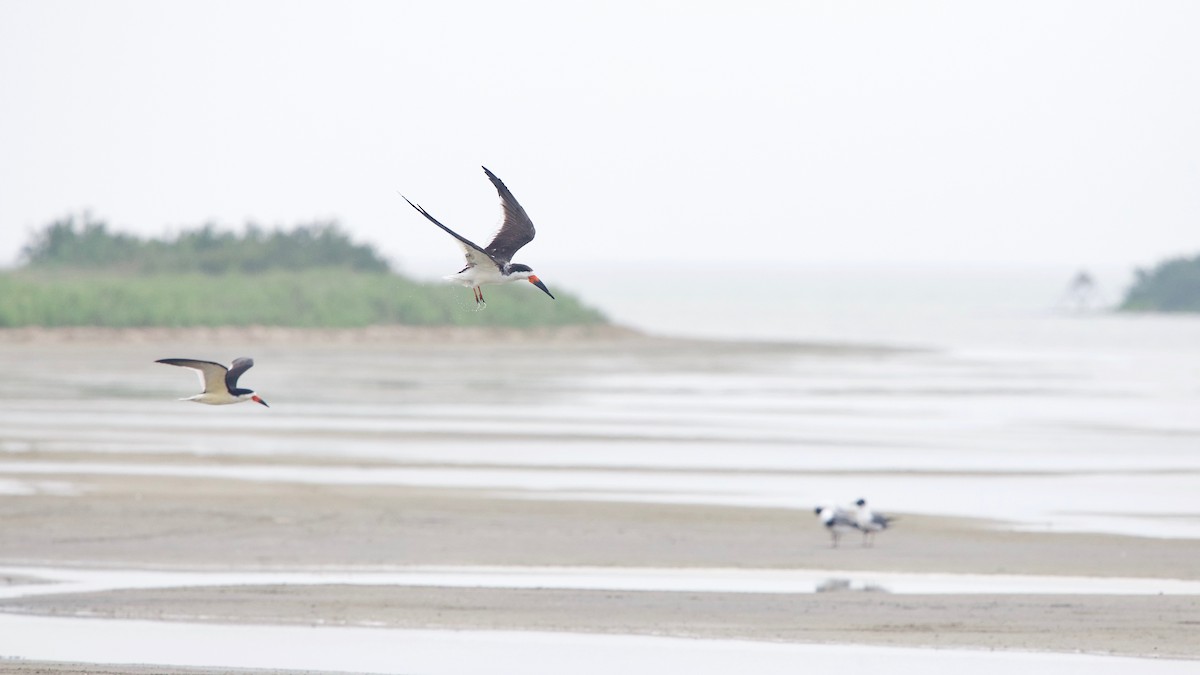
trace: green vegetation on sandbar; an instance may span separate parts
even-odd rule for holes
[[[535,326],[605,323],[603,315],[556,288],[554,301],[527,284],[485,288],[490,309],[477,312],[469,289],[447,284],[418,282],[389,272],[387,263],[368,245],[355,244],[333,223],[320,223],[285,232],[249,227],[244,235],[218,231],[210,226],[182,233],[172,240],[142,238],[109,232],[104,224],[86,220],[80,228],[69,219],[48,225],[23,252],[24,267],[0,275],[0,327],[41,326],[171,327],[255,325],[340,328],[387,324],[457,326]]]
[[[22,251],[22,260],[32,269],[81,269],[144,273],[169,273],[192,272],[215,274],[231,272],[258,273],[276,269],[295,270],[317,267],[340,268],[364,272],[387,272],[390,266],[370,245],[356,244],[332,221],[301,225],[289,231],[276,230],[268,231],[254,224],[247,225],[243,234],[219,230],[211,224],[182,232],[173,238],[147,239],[108,230],[107,224],[84,214],[78,227],[71,216],[53,222],[35,234]]]
[[[1126,311],[1191,312],[1200,312],[1200,254],[1193,258],[1181,258],[1171,259],[1160,263],[1152,270],[1138,269],[1136,282],[1129,290],[1119,310]]]

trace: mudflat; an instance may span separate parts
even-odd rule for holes
[[[1022,533],[998,529],[994,523],[902,514],[902,530],[885,533],[868,549],[849,536],[835,549],[810,514],[783,509],[506,499],[470,491],[295,484],[160,477],[78,476],[82,497],[27,496],[0,500],[5,564],[60,567],[226,570],[309,569],[332,566],[372,569],[410,565],[580,566],[822,569],[1196,579],[1199,548],[1194,541],[1077,534]],[[1128,655],[1200,658],[1200,605],[1193,596],[1084,595],[896,595],[881,591],[835,591],[811,594],[648,592],[586,590],[321,585],[176,588],[33,596],[0,601],[0,611],[54,615],[267,624],[371,625],[410,628],[518,629],[884,645],[1097,652]]]

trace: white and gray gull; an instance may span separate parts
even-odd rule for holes
[[[433,223],[456,239],[465,253],[466,265],[459,273],[444,278],[472,287],[478,310],[486,307],[481,288],[485,284],[501,284],[525,279],[539,288],[553,299],[554,297],[529,266],[512,263],[511,259],[518,250],[535,238],[535,227],[525,211],[502,181],[485,167],[482,169],[497,189],[502,203],[504,219],[500,228],[486,247],[482,247],[460,235],[437,220],[423,208],[401,195],[411,206]]]
[[[894,518],[873,512],[865,500],[861,498],[855,502],[857,509],[855,516],[855,525],[863,532],[863,546],[869,546],[873,544],[875,534],[888,528]]]
[[[182,399],[212,405],[221,405],[252,401],[268,407],[267,403],[252,390],[237,387],[237,381],[242,374],[254,365],[253,358],[236,358],[229,368],[214,362],[191,359],[171,358],[158,360],[155,362],[192,369],[199,374],[203,391],[199,394]]]
[[[858,529],[855,523],[844,510],[838,507],[820,506],[813,509],[823,525],[829,532],[831,536],[831,546],[837,548],[841,535]]]

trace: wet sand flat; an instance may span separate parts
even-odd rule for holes
[[[85,476],[74,479],[81,497],[35,495],[0,499],[5,563],[52,565],[282,566],[337,565],[492,565],[795,568],[1197,579],[1200,544],[1193,540],[1141,538],[1079,533],[1050,534],[1008,531],[986,522],[903,514],[895,531],[879,534],[875,547],[863,548],[858,537],[848,534],[836,550],[811,513],[785,509],[494,498],[478,491],[248,482],[228,480],[122,476]]]
[[[215,570],[308,568],[333,565],[373,567],[403,565],[540,565],[882,570],[1131,577],[1196,578],[1197,543],[1189,540],[1157,540],[1102,535],[1021,533],[992,529],[987,523],[909,515],[902,531],[885,533],[871,549],[850,538],[835,550],[809,515],[790,510],[501,499],[470,492],[128,477],[90,477],[80,483],[85,497],[29,497],[1,500],[6,564]],[[1096,652],[1131,655],[1200,658],[1200,604],[1194,596],[1018,595],[922,596],[856,591],[810,594],[676,593],[548,589],[428,588],[335,585],[148,589],[16,598],[0,601],[0,611],[54,615],[267,624],[371,625],[397,628],[522,629],[785,641]]]
[[[0,399],[0,590],[45,584],[36,568],[237,572],[437,566],[483,566],[856,571],[1113,578],[1200,580],[1195,492],[1185,489],[1197,470],[1190,431],[1164,427],[1181,418],[1158,401],[1105,380],[1101,391],[1086,370],[972,361],[915,350],[819,345],[757,345],[653,339],[626,331],[510,333],[482,348],[486,335],[469,331],[286,332],[288,331],[0,332],[0,355],[10,367]],[[0,596],[0,614],[213,623],[653,635],[774,642],[1077,652],[1200,660],[1200,603],[1196,596],[1083,593],[925,595],[851,590],[822,593],[731,592],[268,583]],[[246,377],[274,407],[211,409],[171,400],[191,393],[194,379],[152,363],[216,344],[224,360],[247,353],[260,362]],[[835,549],[811,511],[818,497],[849,501],[865,492],[899,521],[869,549],[850,535]],[[24,672],[139,672],[129,668],[4,661],[0,670]],[[305,393],[311,363],[327,388]],[[374,482],[362,476],[408,471],[419,475]],[[481,367],[498,356],[505,366],[497,375]],[[228,672],[155,667],[140,672]],[[1154,528],[1167,536],[1128,536]],[[261,338],[272,347],[247,352]]]

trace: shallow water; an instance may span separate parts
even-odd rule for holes
[[[0,587],[0,598],[11,599],[39,596],[124,590],[238,586],[287,586],[342,585],[527,589],[558,589],[698,593],[816,593],[836,588],[905,594],[1011,594],[1200,595],[1200,581],[1191,580],[984,574],[911,573],[838,570],[716,569],[674,568],[442,566],[414,566],[389,568],[349,569],[326,567],[292,570],[245,570],[236,572],[148,569],[93,569],[38,567],[0,567],[0,574],[36,579],[38,583]]]
[[[0,381],[0,491],[32,491],[37,480],[67,495],[77,492],[70,476],[102,473],[221,476],[233,479],[380,483],[482,489],[532,499],[608,499],[795,507],[869,498],[877,510],[990,518],[1024,529],[1105,532],[1161,537],[1200,537],[1200,415],[1200,322],[1105,317],[1084,349],[1062,349],[1086,318],[1032,318],[1025,348],[929,350],[694,342],[487,346],[331,345],[225,346],[219,351],[253,354],[260,364],[244,378],[274,406],[202,406],[175,400],[196,386],[192,374],[152,363],[154,359],[179,353],[207,355],[206,347],[179,345],[0,345],[7,377]],[[231,455],[264,458],[260,466],[180,465],[177,458],[217,459]],[[1154,351],[1126,343],[1128,332],[1168,335]],[[82,453],[96,460],[44,461],[49,453]],[[139,455],[135,464],[111,463],[115,455]],[[365,462],[373,467],[331,467],[327,464]],[[293,466],[271,465],[284,456]]]
[[[697,640],[655,637],[495,631],[431,631],[352,627],[305,627],[201,624],[0,615],[0,652],[10,659],[55,660],[95,663],[131,663],[238,668],[261,668],[425,675],[495,672],[601,674],[617,672],[687,673],[691,674],[745,672],[763,675],[811,670],[852,674],[885,672],[895,674],[963,671],[983,675],[1032,671],[1049,675],[1085,672],[1094,675],[1136,672],[1151,675],[1197,672],[1195,662],[1074,655],[987,651],[902,649],[848,645],[816,645],[720,640]]]

